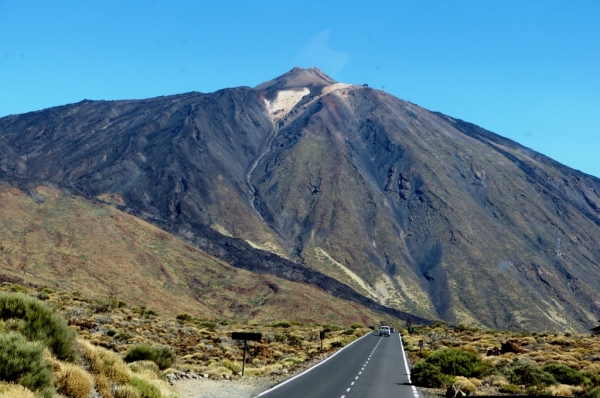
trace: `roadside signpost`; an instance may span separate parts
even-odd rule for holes
[[[411,334],[414,332],[414,328],[412,326],[412,322],[410,318],[408,318],[406,322],[406,326],[408,330],[408,333]]]
[[[242,369],[242,376],[244,376],[245,370],[246,357],[247,345],[248,340],[255,341],[261,341],[262,337],[261,333],[243,332],[232,332],[232,339],[237,340],[244,340],[244,349]]]
[[[420,354],[422,354],[422,350],[424,345],[424,341],[423,340],[419,340],[419,342]]]
[[[323,349],[323,341],[325,337],[325,331],[323,330],[319,332],[320,337],[320,341],[321,345],[320,350],[322,353]]]

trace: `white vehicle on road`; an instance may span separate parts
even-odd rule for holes
[[[390,337],[390,330],[389,326],[381,326],[380,329],[380,336],[384,336]]]

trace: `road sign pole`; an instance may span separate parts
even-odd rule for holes
[[[244,376],[245,370],[246,355],[247,345],[247,339],[244,339],[244,352],[243,356],[242,373],[242,377]]]

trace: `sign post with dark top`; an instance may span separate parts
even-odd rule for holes
[[[322,353],[323,349],[323,341],[325,337],[325,331],[323,330],[319,332],[320,336],[320,340],[321,346],[320,350]]]
[[[261,333],[243,332],[232,332],[232,339],[237,340],[244,340],[244,349],[242,369],[242,376],[244,376],[245,370],[246,354],[247,348],[247,344],[248,340],[255,341],[261,341],[262,337]]]

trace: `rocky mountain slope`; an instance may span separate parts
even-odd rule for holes
[[[356,322],[372,325],[382,319],[394,319],[388,315],[378,313],[350,300],[337,298],[314,285],[294,282],[272,275],[256,273],[234,267],[194,247],[137,217],[122,212],[106,204],[96,203],[69,195],[47,186],[36,187],[29,195],[13,187],[0,186],[0,282],[22,283],[81,292],[105,301],[107,296],[123,298],[132,304],[173,316],[186,312],[202,318],[234,319],[238,321],[271,321],[292,320],[306,322],[349,324]]]
[[[293,279],[312,269],[346,284],[365,297],[422,317],[508,328],[584,329],[600,315],[600,272],[600,180],[561,165],[544,156],[469,123],[429,111],[369,87],[337,83],[317,69],[297,69],[255,88],[241,87],[208,94],[193,93],[136,101],[89,101],[0,119],[0,180],[31,192],[32,187],[46,181],[68,192],[110,202],[186,239],[228,263]]]

